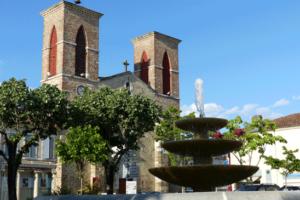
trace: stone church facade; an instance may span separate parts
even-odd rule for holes
[[[126,70],[122,73],[107,77],[99,77],[99,20],[103,14],[66,1],[62,1],[40,13],[44,19],[44,25],[42,63],[42,77],[41,84],[52,84],[57,85],[59,89],[69,91],[68,97],[71,101],[76,95],[80,94],[80,90],[85,87],[95,90],[108,85],[113,89],[129,87],[133,95],[140,93],[154,100],[165,109],[169,106],[175,106],[178,110],[180,106],[179,87],[178,44],[182,41],[177,39],[154,31],[130,40],[134,46],[134,73]],[[17,177],[17,191],[19,200],[40,195],[44,189],[54,189],[66,185],[76,191],[80,188],[80,182],[73,170],[68,166],[62,165],[53,153],[55,139],[62,138],[67,131],[63,131],[56,136],[40,142],[40,146],[31,150],[30,155],[24,158]],[[137,166],[137,176],[131,179],[137,181],[137,191],[150,191],[169,192],[169,184],[153,176],[148,172],[149,168],[169,165],[167,153],[161,147],[160,142],[154,142],[155,132],[149,132],[139,141],[140,149],[130,161]],[[92,183],[96,178],[103,189],[104,183],[104,167],[91,165],[86,172],[84,179]],[[5,199],[5,175],[7,167],[2,159],[1,161],[2,176],[1,177],[2,199]],[[114,192],[119,193],[120,184],[125,175],[121,172],[115,175]],[[1,149],[5,150],[6,146],[2,145]],[[119,169],[122,171],[122,164]],[[42,183],[45,179],[47,183]]]

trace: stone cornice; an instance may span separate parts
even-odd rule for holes
[[[102,13],[96,12],[92,10],[74,4],[66,1],[61,1],[53,6],[41,12],[40,14],[44,17],[64,8],[66,8],[70,10],[72,10],[92,16],[99,19],[104,15]]]
[[[46,79],[41,80],[40,82],[42,83],[56,78],[61,77],[68,77],[83,80],[81,81],[94,82],[96,83],[100,81],[99,80],[95,81],[97,80],[93,80],[86,78],[80,77],[72,75],[65,74],[61,73],[61,74],[56,75],[48,78]]]
[[[159,39],[170,42],[171,43],[177,44],[178,45],[181,41],[181,40],[171,37],[167,35],[165,35],[155,31],[151,32],[150,32],[141,36],[135,38],[131,40],[129,40],[133,43],[135,43],[140,42],[149,38],[154,38],[152,37]]]

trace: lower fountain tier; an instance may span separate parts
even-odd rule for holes
[[[150,168],[149,171],[151,174],[165,181],[173,184],[182,186],[186,187],[199,188],[217,187],[231,184],[237,182],[246,178],[252,175],[257,172],[259,168],[255,166],[241,165],[196,165],[191,166],[176,166],[168,167]]]
[[[168,151],[174,153],[178,155],[185,156],[199,157],[199,158],[203,157],[214,156],[222,155],[231,152],[236,149],[241,147],[242,146],[242,142],[240,141],[224,139],[196,139],[194,140],[175,141],[171,142],[165,143],[161,146]]]

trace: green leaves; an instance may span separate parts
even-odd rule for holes
[[[116,168],[122,156],[130,150],[135,150],[139,149],[138,142],[141,137],[143,137],[145,132],[154,131],[155,123],[159,121],[159,117],[162,109],[152,100],[147,97],[140,95],[131,96],[131,92],[127,89],[120,89],[112,90],[108,87],[103,87],[96,91],[90,91],[87,87],[83,91],[83,95],[75,97],[75,100],[70,103],[71,117],[66,127],[75,126],[79,126],[84,127],[89,124],[93,127],[97,126],[101,129],[97,132],[108,142],[107,146],[110,153],[113,153],[112,148],[117,146],[118,152],[114,154],[116,159],[102,163],[104,166],[109,165],[114,165]]]
[[[300,171],[300,159],[297,159],[294,153],[297,153],[299,151],[298,149],[294,150],[287,150],[287,149],[284,145],[283,148],[283,154],[286,155],[286,158],[281,160],[277,158],[273,158],[272,156],[262,156],[265,160],[265,162],[263,163],[270,165],[272,169],[275,169],[282,170],[281,174],[285,176],[286,177],[290,174],[291,174],[297,171]]]
[[[93,128],[89,125],[83,128],[79,126],[75,128],[70,127],[70,131],[66,135],[66,141],[64,142],[60,140],[56,140],[55,144],[56,144],[57,148],[55,149],[54,153],[58,155],[62,163],[72,164],[72,162],[79,163],[86,161],[93,164],[97,164],[105,161],[108,159],[107,156],[108,151],[106,147],[108,143],[107,141],[103,140],[103,138],[98,134],[99,130],[97,126]]]
[[[243,124],[246,130],[245,136],[245,140],[243,142],[243,146],[233,152],[233,153],[241,164],[245,163],[244,156],[249,156],[249,164],[251,164],[252,153],[257,150],[260,155],[257,165],[259,164],[261,157],[265,154],[265,145],[272,145],[276,142],[287,143],[287,142],[284,138],[280,136],[276,136],[267,131],[275,131],[276,127],[276,123],[272,122],[268,119],[262,120],[257,119],[253,119],[251,123],[245,122]],[[229,120],[227,127],[228,131],[224,133],[225,137],[224,138],[234,139],[233,133],[243,122],[239,115],[235,119]]]
[[[161,141],[166,142],[166,141],[175,140],[175,141],[188,139],[193,137],[193,134],[186,131],[180,129],[175,126],[175,122],[179,120],[191,118],[195,118],[195,116],[194,112],[189,114],[189,115],[182,117],[180,116],[181,110],[177,110],[174,106],[169,106],[167,110],[163,112],[163,119],[160,120],[160,125],[156,127],[156,136],[158,137],[153,138],[157,141]],[[176,156],[172,153],[168,152],[169,157],[171,161],[171,165],[175,167],[178,163],[182,163],[184,159],[185,160],[190,160],[190,158],[186,157]]]
[[[8,81],[4,81],[0,86],[0,134],[4,135],[5,142],[8,147],[9,158],[5,158],[3,153],[2,155],[9,163],[21,164],[23,154],[29,151],[31,145],[37,146],[40,138],[44,139],[51,135],[55,135],[59,128],[60,130],[68,119],[67,114],[67,106],[68,104],[66,92],[61,91],[55,86],[44,84],[40,88],[31,89],[26,86],[25,79],[21,80],[17,80],[12,78]],[[33,133],[35,136],[25,143],[17,153],[16,148],[22,137],[26,137],[28,133]],[[14,136],[10,138],[5,136],[11,131],[16,132]]]

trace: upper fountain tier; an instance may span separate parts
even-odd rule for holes
[[[242,146],[242,142],[240,141],[225,139],[197,139],[193,140],[189,140],[177,141],[168,142],[163,144],[162,147],[168,151],[182,156],[192,156],[196,158],[199,157],[205,157],[216,156],[228,153]]]
[[[209,131],[216,131],[226,126],[228,122],[226,119],[216,118],[190,118],[192,119],[188,119],[180,120],[175,122],[176,126],[181,129],[187,131],[194,133],[195,139],[208,139],[209,137]]]

